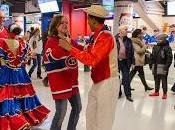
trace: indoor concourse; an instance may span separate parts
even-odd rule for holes
[[[174,117],[175,113],[175,109],[173,108],[175,104],[175,99],[174,97],[175,95],[169,90],[168,94],[168,98],[166,100],[162,100],[161,96],[162,96],[162,92],[161,90],[161,95],[159,97],[149,97],[149,92],[144,92],[144,89],[141,83],[139,78],[137,76],[133,79],[132,86],[136,90],[131,94],[133,94],[134,102],[130,102],[123,96],[118,100],[118,104],[116,110],[116,118],[113,130],[174,130],[175,126],[175,119]],[[41,80],[37,79],[36,77],[32,77],[33,82],[38,95],[42,103],[51,109],[51,113],[49,115],[48,119],[41,125],[37,127],[32,129],[33,130],[49,130],[50,124],[51,126],[51,121],[55,111],[54,102],[51,96],[50,90],[48,87],[44,87],[42,84]],[[91,86],[90,73],[88,72],[84,72],[82,67],[80,65],[79,81],[79,85],[81,96],[83,108],[80,117],[77,128],[77,130],[86,130],[85,127],[85,111],[87,104],[87,97],[90,84]],[[153,78],[151,72],[148,68],[148,66],[145,67],[146,78],[149,86],[154,87],[154,83]],[[170,70],[169,79],[168,77],[169,85],[169,89],[172,85],[174,81],[173,82],[173,77],[175,77],[175,75],[172,71],[174,70],[173,65]],[[64,121],[62,130],[66,130],[67,123],[70,111],[70,106],[68,106],[68,111],[66,117]]]
[[[68,36],[78,44],[83,46],[87,45],[94,40],[91,36],[94,31],[88,24],[93,22],[87,13],[83,12],[82,8],[90,7],[91,5],[98,4],[102,5],[110,14],[106,17],[105,15],[105,29],[100,30],[103,31],[107,29],[115,36],[119,35],[120,39],[124,40],[125,35],[121,35],[121,27],[124,27],[128,37],[133,40],[133,32],[137,29],[141,30],[137,36],[144,38],[138,41],[142,41],[147,47],[143,48],[146,53],[146,49],[151,52],[153,47],[159,44],[158,36],[162,34],[167,34],[166,39],[173,51],[173,55],[174,57],[168,75],[168,94],[164,93],[168,98],[161,99],[163,94],[162,87],[160,87],[160,95],[156,96],[154,92],[155,90],[144,92],[155,87],[155,83],[152,72],[148,65],[140,67],[144,67],[145,78],[148,85],[146,90],[141,82],[138,74],[135,75],[131,83],[131,88],[135,89],[134,91],[130,91],[130,85],[121,86],[123,93],[121,98],[116,99],[117,104],[114,123],[113,130],[175,130],[175,89],[173,94],[171,90],[173,84],[175,85],[175,35],[175,0],[0,0],[0,11],[4,11],[4,17],[0,12],[0,33],[6,37],[6,29],[15,22],[22,29],[21,38],[29,44],[34,51],[33,60],[27,68],[27,72],[31,78],[34,88],[39,99],[43,105],[50,109],[50,112],[47,119],[41,124],[31,128],[31,130],[49,130],[55,113],[55,104],[50,88],[43,85],[42,81],[46,75],[46,70],[41,67],[44,52],[47,39],[50,32],[49,27],[51,24],[53,19],[62,15],[65,16],[68,21],[64,21],[60,20],[60,24],[54,24],[61,26],[65,24],[67,29],[65,34]],[[79,63],[79,86],[82,104],[82,109],[76,130],[86,130],[86,111],[88,95],[92,82],[90,72],[85,72],[85,70],[89,71],[89,67],[84,68],[83,64]],[[69,102],[65,118],[62,126],[62,130],[67,130],[69,114],[70,114],[71,108]],[[9,113],[1,115],[1,110],[8,110],[0,104],[0,116],[3,118],[7,116],[9,124],[5,125],[8,127],[14,126],[12,122],[8,116]],[[129,58],[125,55],[121,58],[119,54],[116,58],[123,63]],[[0,130],[9,129],[7,128],[3,128],[5,123],[0,119]],[[20,126],[20,129],[29,129],[29,125],[25,123],[26,126]],[[128,79],[122,81],[129,81],[129,73],[122,76]],[[167,60],[172,56],[163,57],[161,61]],[[21,121],[14,120],[14,124],[19,125]],[[113,107],[104,104],[104,100],[102,100],[103,106],[113,108]],[[0,75],[1,79],[0,81],[4,81],[4,76]],[[38,73],[35,67],[38,62]],[[13,104],[8,106],[13,109],[14,105]],[[125,97],[123,88],[127,89],[125,91],[126,95]],[[126,45],[121,51],[127,49]],[[119,41],[121,45],[126,43]],[[129,90],[129,96],[127,96],[127,90]],[[63,86],[58,83],[62,90]],[[67,93],[66,88],[62,91]],[[59,126],[56,122],[54,126]],[[112,110],[107,112],[109,115]],[[65,75],[61,73],[60,77]],[[154,93],[152,97],[148,96]],[[5,29],[5,33],[1,31]],[[158,64],[156,60],[154,64]],[[125,68],[129,66],[125,64]],[[72,77],[68,75],[72,81]],[[54,87],[58,87],[58,85],[54,85]],[[74,121],[69,121],[75,123],[75,117]],[[102,120],[106,122],[110,120]],[[97,125],[100,126],[105,129],[102,125]],[[17,39],[13,38],[14,42]],[[134,60],[139,59],[135,57]],[[160,86],[157,84],[156,88]],[[36,114],[40,116],[43,114]],[[135,41],[131,44],[134,45]],[[126,73],[128,72],[123,69]],[[67,80],[68,78],[63,77]],[[58,111],[62,114],[63,112]],[[6,71],[4,71],[6,76]],[[1,58],[2,60],[7,61]]]

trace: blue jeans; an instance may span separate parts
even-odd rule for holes
[[[30,77],[31,77],[31,76],[37,66],[37,77],[41,77],[41,54],[36,54],[36,58],[33,59],[33,64],[28,73]]]
[[[79,115],[82,108],[81,100],[80,98],[80,94],[76,94],[78,95],[75,95],[69,99],[65,99],[55,100],[55,103],[56,111],[53,119],[52,122],[50,129],[51,130],[61,130],[61,127],[65,116],[67,111],[67,102],[69,101],[71,105],[72,108],[71,113],[69,119],[67,130],[76,130],[76,127],[79,119]]]
[[[126,96],[127,97],[131,97],[131,89],[130,82],[130,78],[129,74],[130,68],[128,65],[127,60],[123,60],[118,62],[119,70],[120,72],[121,70],[122,78],[122,83],[124,88],[124,92]],[[122,95],[121,86],[120,84],[120,89],[119,96]]]

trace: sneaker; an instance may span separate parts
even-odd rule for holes
[[[136,89],[132,88],[131,87],[131,91],[134,91]]]
[[[155,92],[150,94],[148,95],[150,96],[159,96],[159,92]]]
[[[162,99],[167,99],[167,94],[163,94]]]

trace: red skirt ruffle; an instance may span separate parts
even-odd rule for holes
[[[7,85],[3,87],[0,87],[0,102],[4,102],[2,101],[9,99],[16,97],[18,98],[27,97],[25,96],[29,97],[35,95],[35,90],[33,88],[32,84],[30,83],[26,84],[20,85],[12,85],[14,86],[10,85]]]
[[[36,108],[31,111],[22,112],[17,115],[11,116],[7,115],[3,116],[0,116],[0,130],[21,130],[21,129],[26,127],[29,128],[33,126],[35,126],[43,122],[47,117],[49,112],[50,112],[47,108],[42,105],[43,106],[40,106]]]

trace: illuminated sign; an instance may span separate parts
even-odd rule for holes
[[[41,13],[53,12],[60,11],[58,4],[56,0],[38,0],[39,8],[40,6]]]
[[[175,15],[175,1],[170,1],[172,2],[167,2],[167,15]]]

